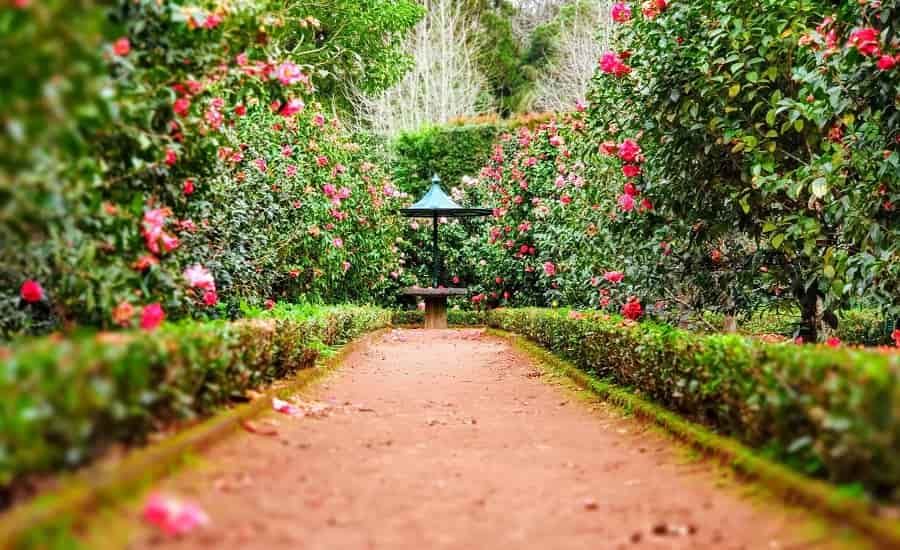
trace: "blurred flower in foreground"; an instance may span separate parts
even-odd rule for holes
[[[143,519],[156,527],[166,535],[173,537],[187,534],[196,528],[209,524],[208,515],[196,504],[181,501],[171,496],[165,496],[158,493],[153,493],[148,497],[143,510]]]

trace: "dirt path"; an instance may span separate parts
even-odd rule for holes
[[[211,525],[177,541],[162,540],[148,528],[137,529],[130,548],[347,549],[611,548],[760,549],[834,548],[821,530],[811,529],[808,517],[760,497],[741,497],[742,489],[709,464],[687,460],[682,449],[640,421],[622,417],[612,408],[579,398],[572,389],[557,387],[504,341],[483,335],[480,331],[403,331],[396,331],[351,354],[338,372],[308,391],[305,399],[329,402],[334,407],[321,417],[296,418],[272,413],[254,423],[261,431],[276,429],[278,434],[247,433],[230,439],[206,453],[204,463],[165,482],[159,489],[197,501],[211,517]]]

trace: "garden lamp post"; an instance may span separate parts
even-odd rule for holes
[[[479,217],[491,215],[493,211],[487,208],[466,208],[458,205],[446,194],[440,185],[441,181],[438,176],[434,174],[429,191],[417,202],[408,208],[401,209],[401,215],[412,218],[429,218],[433,221],[432,236],[433,266],[432,273],[432,289],[414,288],[404,290],[407,295],[423,296],[426,306],[426,328],[446,328],[446,304],[448,295],[464,295],[469,291],[464,288],[439,288],[439,274],[440,256],[438,240],[439,218],[466,218]]]

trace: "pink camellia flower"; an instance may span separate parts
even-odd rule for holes
[[[328,157],[324,156],[317,156],[316,161],[318,166],[321,167],[327,166],[329,164],[329,160]]]
[[[666,0],[647,0],[642,5],[642,12],[646,18],[651,19],[651,20],[658,16],[661,12],[665,10],[668,4]]]
[[[187,534],[197,528],[209,524],[209,517],[195,504],[180,501],[172,497],[162,495],[158,493],[153,493],[148,497],[143,510],[143,519],[161,530],[166,536],[175,537]]]
[[[615,284],[621,282],[624,278],[624,273],[619,271],[612,271],[604,273],[603,278],[607,281]]]
[[[619,55],[613,52],[607,52],[601,57],[599,65],[602,72],[619,77],[629,74],[631,72],[631,68],[624,64]]]
[[[184,271],[183,275],[188,284],[193,288],[198,288],[208,290],[215,290],[215,281],[213,276],[209,270],[199,264],[195,264]]]
[[[618,147],[617,155],[622,160],[626,162],[632,163],[636,161],[641,152],[640,146],[633,140],[629,139],[625,139]]]
[[[575,104],[576,111],[581,113],[586,111],[586,104],[581,100],[577,100]]]
[[[852,33],[849,38],[848,45],[855,47],[863,56],[872,56],[878,54],[880,50],[879,41],[879,34],[877,30],[873,28],[862,28]]]
[[[622,314],[628,319],[634,321],[638,319],[643,315],[643,311],[642,307],[640,303],[636,298],[632,297],[628,301],[622,308]]]
[[[460,277],[458,276],[454,276],[452,279],[453,284],[459,284],[460,282]],[[898,338],[900,338],[899,336]]]
[[[289,117],[294,115],[303,111],[305,107],[305,103],[299,99],[290,99],[281,109],[279,114],[284,117]]]
[[[351,262],[347,261],[344,261],[342,264],[342,268],[344,272],[348,271],[349,270],[351,266]]]
[[[120,326],[125,327],[129,326],[135,313],[135,309],[133,305],[126,301],[122,301],[112,310],[112,318],[115,323]]]
[[[203,298],[204,304],[211,307],[216,305],[218,302],[218,298],[216,290],[208,290],[204,293]]]
[[[343,248],[344,243],[342,239],[340,238],[334,238],[332,241],[333,246],[336,248]]]
[[[282,156],[286,158],[292,157],[293,153],[293,148],[289,145],[283,145],[282,148]]]
[[[879,59],[877,63],[878,68],[883,71],[887,71],[892,69],[897,65],[897,60],[893,56],[889,55],[882,55]]]
[[[622,172],[625,177],[634,177],[638,176],[641,172],[641,168],[636,165],[627,164],[622,167]]]
[[[163,321],[165,317],[165,313],[160,303],[157,302],[146,306],[142,309],[141,323],[140,325],[142,330],[149,331],[155,330]]]
[[[313,118],[311,122],[314,125],[321,128],[325,125],[325,118],[321,113],[317,113]]]
[[[835,348],[840,347],[841,343],[842,343],[840,339],[836,337],[831,337],[826,341],[826,345],[830,347]]]
[[[303,73],[297,65],[289,61],[285,61],[276,67],[274,72],[274,76],[282,85],[293,85],[299,82],[304,82],[308,81],[308,77]]]
[[[285,171],[286,176],[291,177],[295,176],[297,173],[298,169],[296,165],[291,164],[291,165],[286,166]]]
[[[181,117],[185,117],[188,116],[191,103],[189,99],[185,98],[177,98],[173,104],[173,110],[175,114]]]
[[[274,411],[291,416],[302,416],[303,414],[302,410],[288,402],[275,397],[272,397],[272,406]]]
[[[178,238],[168,233],[163,233],[160,238],[163,248],[164,252],[170,252],[178,247],[180,243]]]
[[[561,199],[560,197],[560,201],[563,205],[567,205],[572,202],[572,198],[568,195],[562,195]]]
[[[44,291],[41,285],[37,281],[28,279],[20,287],[20,297],[27,302],[32,303],[38,302],[44,298]]]
[[[195,186],[193,178],[186,178],[183,184],[183,194],[187,196],[193,194],[195,190]]]
[[[631,20],[632,15],[632,11],[629,5],[623,2],[619,2],[614,4],[611,10],[611,16],[614,21],[618,23],[625,23]]]
[[[552,146],[557,147],[564,145],[564,140],[560,135],[555,135],[550,137],[549,141]]]
[[[337,192],[336,187],[332,184],[328,183],[323,186],[323,192],[327,197],[331,197],[335,196]]]
[[[618,199],[618,205],[621,210],[625,212],[630,212],[634,209],[635,205],[634,196],[627,194],[622,194]]]
[[[124,56],[129,55],[131,46],[128,37],[122,37],[117,40],[113,45],[113,53],[117,56]]]
[[[267,161],[263,158],[259,158],[254,160],[254,163],[259,171],[263,173],[267,172]]]
[[[242,66],[247,65],[248,61],[248,56],[246,52],[242,52],[236,56],[235,60],[237,64],[237,65]]]
[[[543,268],[546,275],[551,277],[556,275],[556,267],[554,263],[548,261],[543,264]]]
[[[165,153],[165,163],[170,166],[173,166],[177,161],[177,153],[171,149],[167,149]]]
[[[30,0],[13,0],[13,6],[17,9],[26,9],[30,4]]]
[[[794,339],[794,343],[797,345],[803,345],[805,342],[804,338],[802,336],[798,336]]]
[[[264,305],[265,309],[270,310],[274,308],[276,304],[274,300],[270,299],[267,299],[264,303]]]
[[[337,192],[336,196],[340,199],[346,199],[350,197],[351,195],[351,190],[347,187],[341,187],[339,191]]]
[[[213,29],[222,23],[223,19],[220,15],[213,13],[208,14],[204,21],[203,25],[205,29],[209,30]]]
[[[224,117],[220,111],[215,107],[211,107],[206,111],[204,115],[204,119],[210,127],[215,130],[219,129],[224,121]]]
[[[616,154],[618,150],[618,146],[615,142],[611,141],[605,141],[598,147],[601,153],[607,156],[611,156]]]

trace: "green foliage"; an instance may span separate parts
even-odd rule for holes
[[[402,190],[416,196],[425,191],[432,175],[439,174],[446,185],[453,186],[460,184],[464,176],[476,176],[490,154],[491,147],[501,133],[501,124],[479,124],[472,125],[441,127],[430,127],[400,135],[392,142],[392,152],[395,157],[394,170],[394,177]]]
[[[645,157],[642,176],[635,182],[643,196],[651,199],[659,215],[634,219],[633,242],[659,231],[668,231],[681,279],[693,282],[703,304],[729,311],[754,309],[766,296],[773,300],[789,297],[799,302],[809,336],[819,333],[822,318],[834,320],[834,312],[864,298],[896,315],[900,280],[896,204],[900,195],[896,140],[900,127],[895,100],[898,71],[879,71],[874,62],[847,42],[853,29],[872,25],[887,37],[879,47],[891,54],[890,38],[897,31],[896,2],[843,4],[835,21],[822,21],[835,10],[834,3],[808,0],[750,2],[708,0],[696,2],[674,2],[657,17],[642,16],[635,8],[633,21],[621,26],[616,49],[629,52],[630,74],[619,77],[599,72],[595,78],[588,124],[593,144],[630,138],[640,141]],[[595,149],[584,159],[613,177],[622,163],[602,158]]]
[[[897,409],[900,398],[900,354],[788,344],[762,344],[737,336],[699,336],[667,326],[650,323],[637,324],[597,313],[581,314],[569,311],[528,309],[521,310],[499,309],[488,312],[488,325],[522,334],[572,361],[576,366],[638,392],[657,403],[755,447],[764,449],[794,467],[837,483],[858,482],[880,497],[900,499],[900,424]]]
[[[322,346],[337,345],[369,330],[385,326],[391,320],[388,311],[365,307],[318,308],[283,306],[242,321],[167,325],[153,333],[100,333],[68,339],[46,338],[24,343],[0,354],[0,392],[4,397],[0,406],[0,488],[31,474],[78,466],[96,457],[112,443],[140,443],[152,431],[179,422],[201,418],[230,403],[246,400],[245,391],[258,389],[313,364]]]
[[[479,311],[464,310],[452,308],[447,310],[448,324],[452,326],[476,326],[485,324],[485,312]],[[424,322],[424,311],[417,309],[413,310],[393,310],[391,313],[391,322],[395,325],[422,325]]]
[[[241,299],[260,300],[309,291],[310,298],[328,301],[372,299],[391,256],[391,208],[382,191],[385,180],[366,154],[334,126],[320,129],[309,124],[314,113],[284,114],[286,104],[323,102],[329,110],[343,108],[349,83],[373,92],[395,83],[407,68],[400,46],[404,33],[420,19],[423,9],[410,0],[383,0],[279,3],[271,1],[222,5],[123,0],[107,3],[44,2],[0,10],[0,49],[24,53],[0,70],[0,103],[10,117],[0,138],[11,154],[0,160],[0,234],[0,333],[45,332],[63,321],[109,327],[116,305],[162,303],[169,317],[221,315],[207,307],[181,276],[185,268],[199,263],[214,272],[220,301],[233,310]],[[352,211],[331,230],[324,221],[326,197],[312,195],[340,162],[345,171],[332,174],[332,184],[350,189]],[[293,145],[304,165],[286,182],[255,178],[259,159],[282,169],[282,145]],[[33,305],[18,299],[19,287],[28,278],[41,282],[47,298]],[[343,254],[324,250],[348,226],[372,229],[344,236]],[[296,235],[300,226],[308,229],[320,223],[322,243],[313,245]],[[165,219],[152,238],[147,236],[148,217]],[[316,197],[319,205],[287,215],[293,204],[313,205]],[[309,164],[317,155],[330,157],[327,166]],[[262,187],[240,187],[245,179]],[[196,192],[185,192],[187,180]],[[158,237],[168,240],[161,251]],[[343,261],[353,253],[349,269]]]

